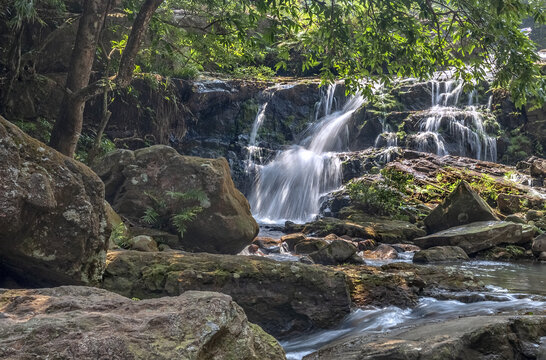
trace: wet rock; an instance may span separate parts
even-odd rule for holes
[[[295,246],[296,245],[300,242],[306,239],[305,235],[301,233],[293,233],[295,234],[291,234],[283,236],[280,239],[282,243],[286,244],[287,247],[289,251],[293,251]]]
[[[382,260],[391,259],[395,259],[398,257],[398,253],[395,249],[394,247],[384,244],[380,244],[376,249],[372,250],[367,250],[362,253],[362,257],[370,259],[378,259]]]
[[[187,292],[179,296],[148,300],[135,301],[104,290],[86,287],[64,286],[63,287],[32,290],[8,290],[0,293],[0,310],[3,316],[0,326],[0,357],[16,360],[35,358],[76,359],[172,359],[176,358],[193,359],[285,359],[284,351],[275,339],[247,320],[243,310],[227,295],[211,292]]]
[[[303,231],[304,225],[302,224],[295,224],[295,223],[290,221],[286,221],[285,223],[284,232],[288,234],[295,233],[299,233]]]
[[[457,226],[467,224],[474,222],[499,220],[484,200],[463,180],[456,189],[423,220],[429,233],[433,233]]]
[[[132,250],[148,252],[159,251],[157,244],[154,240],[154,239],[148,236],[144,235],[139,235],[128,240],[128,244],[130,249]]]
[[[508,261],[513,260],[528,259],[532,259],[533,257],[532,253],[530,253],[524,248],[520,246],[512,245],[508,245],[503,247],[499,246],[494,247],[488,250],[483,254],[479,252],[478,257],[484,257],[489,260],[500,261],[498,260]]]
[[[259,248],[267,253],[279,253],[280,251],[281,244],[282,244],[280,240],[266,237],[257,237],[257,238],[253,240],[252,244],[256,244]]]
[[[540,348],[529,344],[540,344],[540,338],[546,335],[546,316],[542,315],[530,316],[498,316],[481,316],[465,317],[446,321],[439,323],[425,324],[414,327],[401,329],[384,334],[371,334],[354,336],[323,348],[312,354],[303,358],[307,360],[325,360],[332,359],[357,360],[388,359],[411,360],[415,359],[430,360],[439,358],[448,360],[463,359],[479,359],[494,358],[505,359],[538,358]]]
[[[294,247],[294,252],[297,254],[309,254],[319,250],[327,246],[328,242],[321,238],[306,238],[306,239],[298,242]]]
[[[422,249],[417,246],[412,244],[391,244],[392,247],[399,252],[415,252],[420,250]]]
[[[177,234],[177,230],[169,220],[184,207],[200,206],[203,210],[196,215],[195,219],[187,224],[184,235],[177,244],[168,243],[170,247],[194,251],[205,251],[215,253],[236,253],[251,242],[258,233],[258,226],[250,213],[249,204],[242,194],[235,188],[230,176],[229,166],[225,159],[206,159],[179,155],[172,147],[158,145],[131,152],[126,150],[110,152],[96,167],[96,171],[106,182],[111,183],[107,196],[116,211],[136,224],[147,225],[142,219],[148,209],[161,205],[159,223],[147,226]],[[180,204],[180,198],[168,194],[180,194],[196,193],[200,195],[190,199],[191,203]]]
[[[336,265],[346,263],[363,263],[363,261],[360,257],[356,255],[357,247],[353,244],[345,240],[333,240],[332,242],[316,251],[309,254],[314,263],[325,265]]]
[[[256,323],[274,336],[285,336],[309,330],[313,328],[326,328],[339,322],[350,311],[350,299],[344,274],[327,268],[292,262],[279,262],[265,258],[242,256],[208,254],[204,253],[164,252],[149,253],[132,251],[115,251],[108,254],[103,287],[127,297],[150,298],[165,296],[175,296],[190,290],[218,291],[229,295],[244,309],[250,321]]]
[[[544,251],[540,253],[538,257],[538,260],[546,262],[546,251]]]
[[[413,262],[418,263],[427,263],[445,261],[470,260],[468,256],[462,248],[455,246],[437,246],[416,252],[413,258]]]
[[[63,284],[93,284],[100,281],[104,267],[111,229],[108,222],[104,200],[104,186],[97,175],[83,164],[61,154],[27,135],[0,116],[0,270],[20,279],[24,283],[34,285],[47,286]]]
[[[429,235],[425,237],[414,239],[414,243],[418,246],[424,249],[436,246],[459,246],[469,255],[473,254],[482,250],[488,249],[500,244],[517,244],[529,242],[527,236],[524,236],[524,230],[521,224],[502,221],[482,221],[452,228]]]
[[[358,250],[361,251],[371,250],[375,248],[377,245],[376,241],[372,239],[365,239],[355,238],[354,241],[356,241],[358,245]]]

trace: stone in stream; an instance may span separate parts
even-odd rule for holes
[[[426,263],[446,261],[469,260],[468,256],[463,249],[457,246],[436,246],[423,250],[417,251],[413,258],[413,263]]]
[[[116,359],[120,360],[129,359],[139,360],[154,359],[256,359],[285,359],[284,351],[275,339],[247,320],[244,311],[227,295],[211,292],[189,291],[179,296],[137,301],[97,288],[70,286],[32,290],[4,290],[0,292],[0,310],[2,317],[0,324],[0,358],[16,360],[31,359]]]
[[[300,242],[306,239],[305,235],[301,233],[294,233],[292,234],[285,235],[280,238],[280,239],[282,243],[285,243],[289,251],[293,251],[295,246],[296,245]]]
[[[65,156],[26,134],[0,116],[0,270],[4,271],[25,284],[44,286],[64,284],[93,284],[100,281],[105,264],[106,253],[111,229],[108,223],[104,200],[104,186],[99,177],[86,166],[77,161]]]
[[[398,253],[395,248],[389,245],[385,244],[381,244],[376,248],[372,250],[367,250],[362,253],[362,257],[366,259],[378,259],[380,260],[395,259],[398,257]]]
[[[304,357],[305,360],[380,360],[394,359],[399,360],[430,360],[437,359],[448,360],[471,359],[536,359],[542,356],[540,347],[541,337],[546,336],[546,315],[510,316],[496,315],[494,316],[476,316],[459,318],[438,323],[427,323],[407,328],[403,328],[386,333],[359,335],[345,338],[333,344],[326,346],[314,353]]]
[[[482,250],[488,249],[500,244],[521,244],[528,243],[530,239],[527,230],[520,224],[502,221],[483,221],[455,227],[413,240],[414,244],[424,249],[439,246],[457,246],[463,249],[469,255],[476,253]]]
[[[316,264],[329,265],[335,265],[347,263],[361,264],[365,262],[357,255],[357,247],[352,242],[345,240],[333,240],[331,243],[308,255]]]
[[[108,254],[103,284],[104,288],[128,297],[149,298],[178,295],[190,290],[218,291],[230,295],[245,311],[250,321],[258,324],[273,336],[284,336],[309,330],[313,328],[325,328],[336,324],[349,312],[351,304],[345,274],[323,267],[291,262],[279,262],[265,258],[245,256],[219,255],[202,253],[168,252],[149,253],[133,251],[113,251]]]
[[[320,250],[328,245],[328,241],[321,238],[307,238],[304,240],[302,240],[295,244],[294,249],[295,254],[309,254]]]
[[[434,233],[454,227],[475,222],[500,220],[493,212],[487,203],[463,180],[452,193],[427,216],[424,220],[425,225],[429,233]]]
[[[186,231],[176,244],[169,243],[169,247],[187,250],[217,253],[237,253],[252,241],[258,232],[258,226],[251,214],[248,202],[245,198],[234,186],[227,161],[223,158],[217,159],[207,159],[180,155],[171,147],[159,145],[134,151],[124,150],[117,150],[105,156],[95,169],[106,185],[106,198],[117,212],[135,224],[146,225],[142,218],[147,210],[162,207],[158,211],[164,223],[147,226],[177,234],[177,229],[169,222],[172,217],[180,212],[181,208],[199,205],[202,211],[197,214],[194,220],[186,224]],[[184,198],[172,197],[172,194],[201,194],[187,203],[180,203]]]
[[[325,236],[332,233],[338,236],[342,236],[346,235],[353,238],[373,239],[385,243],[391,243],[408,242],[417,237],[427,235],[424,231],[413,224],[405,221],[366,216],[365,214],[353,213],[345,220],[325,217],[315,221],[306,224],[302,232],[305,234],[312,234],[319,237]]]

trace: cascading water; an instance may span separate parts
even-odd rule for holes
[[[447,81],[432,81],[431,98],[432,106],[419,123],[419,133],[413,136],[412,140],[418,151],[431,152],[441,155],[453,154],[471,157],[482,160],[496,161],[496,139],[488,135],[484,128],[483,117],[475,105],[476,91],[471,92],[468,97],[468,105],[464,108],[458,107],[463,88],[462,82],[453,80]],[[447,142],[445,136],[449,136],[453,140],[452,144]]]
[[[303,222],[309,220],[319,212],[321,196],[341,186],[341,162],[335,153],[347,150],[348,142],[348,135],[347,122],[350,118],[352,113],[364,103],[362,96],[356,95],[347,100],[342,109],[336,111],[334,97],[335,85],[331,85],[326,92],[324,99],[318,104],[317,109],[326,114],[306,131],[307,137],[297,145],[293,145],[286,150],[279,153],[273,161],[259,169],[256,180],[249,199],[254,216],[264,222],[278,222],[289,219],[293,221]]]

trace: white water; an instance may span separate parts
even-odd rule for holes
[[[442,300],[426,297],[421,299],[414,309],[403,309],[393,306],[378,308],[357,309],[347,316],[342,323],[332,329],[323,330],[286,340],[281,343],[287,354],[287,358],[291,360],[298,360],[328,344],[334,343],[352,336],[375,333],[383,333],[403,327],[435,322],[467,316],[540,312],[546,308],[546,280],[543,275],[546,265],[526,263],[517,264],[502,262],[480,261],[469,261],[454,265],[447,265],[461,271],[467,271],[473,273],[477,278],[490,285],[486,286],[487,290],[483,292],[475,292],[445,293],[453,295],[460,295],[460,300]]]
[[[363,104],[364,100],[360,95],[350,97],[341,110],[335,110],[335,101],[334,97],[335,85],[330,85],[322,101],[317,104],[317,112],[326,114],[306,131],[307,136],[298,145],[293,145],[286,150],[279,153],[273,161],[266,165],[259,167],[257,177],[249,199],[253,214],[260,222],[274,222],[278,223],[288,219],[293,221],[302,222],[310,220],[319,212],[321,196],[338,188],[341,184],[341,163],[336,153],[347,150],[348,142],[348,130],[346,125],[352,114],[356,110]]]
[[[425,114],[423,118],[419,123],[419,133],[412,137],[412,141],[416,146],[417,150],[425,152],[431,152],[441,156],[449,154],[471,157],[482,160],[486,160],[495,162],[497,150],[495,138],[488,135],[484,127],[482,115],[475,104],[477,95],[476,91],[472,91],[468,96],[467,106],[463,108],[458,105],[462,94],[463,87],[462,82],[453,80],[443,81],[433,80],[431,84],[431,107]],[[455,141],[450,144],[446,141],[444,135],[448,136]]]

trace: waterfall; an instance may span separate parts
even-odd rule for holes
[[[483,117],[476,105],[477,91],[473,91],[469,94],[466,107],[462,108],[459,104],[463,88],[463,82],[454,80],[442,81],[433,80],[431,84],[431,108],[426,112],[418,124],[419,130],[418,134],[412,136],[411,140],[418,151],[430,152],[440,155],[452,154],[471,157],[482,160],[496,161],[496,139],[488,135],[484,128]],[[449,136],[453,141],[449,144],[444,137]]]
[[[249,197],[252,212],[257,219],[264,222],[279,222],[287,220],[302,222],[310,220],[319,212],[321,196],[341,186],[341,163],[336,152],[346,151],[348,146],[348,135],[347,123],[353,112],[363,104],[364,100],[362,96],[358,95],[350,97],[341,110],[336,111],[334,97],[335,85],[330,85],[324,97],[317,107],[317,112],[324,113],[323,117],[318,120],[304,133],[308,136],[298,144],[293,145],[281,152],[268,164],[259,168],[256,181]]]

